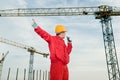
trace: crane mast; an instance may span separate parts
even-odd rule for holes
[[[105,16],[107,17],[101,18],[102,29],[103,35],[103,37],[105,50],[106,60],[108,71],[109,80],[120,80],[120,75],[118,62],[117,55],[116,51],[114,38],[113,31],[112,27],[111,18],[110,16]]]
[[[105,50],[106,60],[108,72],[109,80],[120,80],[120,74],[118,61],[117,56],[115,44],[113,32],[111,18],[111,16],[120,16],[120,7],[113,7],[105,5],[100,5],[102,6],[94,7],[70,7],[54,8],[24,8],[12,9],[0,10],[0,17],[20,17],[37,16],[71,16],[88,15],[95,15],[96,20],[97,19],[100,19],[101,25],[102,23],[102,28],[104,44]]]
[[[111,14],[113,11],[112,7],[105,6],[101,6],[98,8],[103,9],[105,10],[97,12],[96,13],[96,19],[100,19],[102,21],[100,21],[102,25],[102,27],[103,37],[105,50],[106,60],[108,71],[109,80],[120,80],[120,75],[119,66],[118,62],[116,49],[115,44],[113,32],[111,18],[110,12]]]

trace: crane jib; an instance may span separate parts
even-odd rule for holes
[[[36,16],[72,16],[87,15],[97,15],[98,13],[102,15],[101,16],[105,15],[116,16],[120,16],[120,7],[113,7],[105,5],[101,5],[103,6],[93,7],[70,7],[54,8],[26,8],[10,9],[0,10],[0,17],[21,17]]]

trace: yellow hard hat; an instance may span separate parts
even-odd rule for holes
[[[55,33],[66,32],[67,31],[63,25],[56,25],[55,32]]]

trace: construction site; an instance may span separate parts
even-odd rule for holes
[[[57,34],[54,30],[56,25],[59,24],[63,24],[66,28],[66,34],[65,38],[64,39],[66,45],[68,40],[67,36],[69,36],[71,40],[73,48],[70,54],[70,61],[68,65],[69,80],[120,80],[120,65],[119,67],[120,59],[120,26],[119,28],[120,22],[119,24],[120,18],[120,4],[119,6],[120,1],[117,2],[117,3],[110,1],[109,2],[105,1],[101,2],[97,1],[93,3],[94,4],[98,4],[93,6],[92,7],[92,1],[88,1],[88,2],[81,1],[84,3],[78,4],[80,2],[79,0],[71,1],[66,0],[63,6],[58,4],[63,2],[62,0],[50,3],[50,1],[35,1],[25,1],[21,2],[22,5],[16,7],[12,6],[5,7],[1,4],[0,13],[0,26],[1,24],[0,31],[0,80],[51,80],[50,78],[51,72],[50,74],[51,56],[51,51],[49,51],[49,46],[49,41],[47,41],[48,37],[45,39],[48,43],[45,42],[43,36],[39,36],[35,33],[36,28],[39,24],[40,27],[52,35],[57,35]],[[37,5],[42,5],[44,6],[35,6],[31,3],[33,3]],[[28,6],[26,6],[25,6],[26,4],[32,4]],[[84,4],[88,4],[91,3],[91,5],[87,5],[87,6]],[[57,6],[52,6],[52,4],[56,5]],[[25,7],[20,7],[24,5]],[[46,36],[48,34],[45,34],[45,38]],[[5,3],[4,0],[3,3]],[[19,0],[18,1],[20,4]]]

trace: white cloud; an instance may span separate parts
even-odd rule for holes
[[[1,1],[0,5],[1,5],[0,9],[4,9],[17,8],[22,7],[23,8],[24,7],[25,8],[27,4],[25,0],[8,0],[10,1],[6,0],[2,0],[4,1]]]
[[[120,0],[89,0],[92,2],[97,2],[101,5],[105,5],[114,6],[118,6],[119,8],[120,4]]]
[[[20,0],[16,1],[18,2],[20,7],[26,7],[27,3],[25,0]]]

